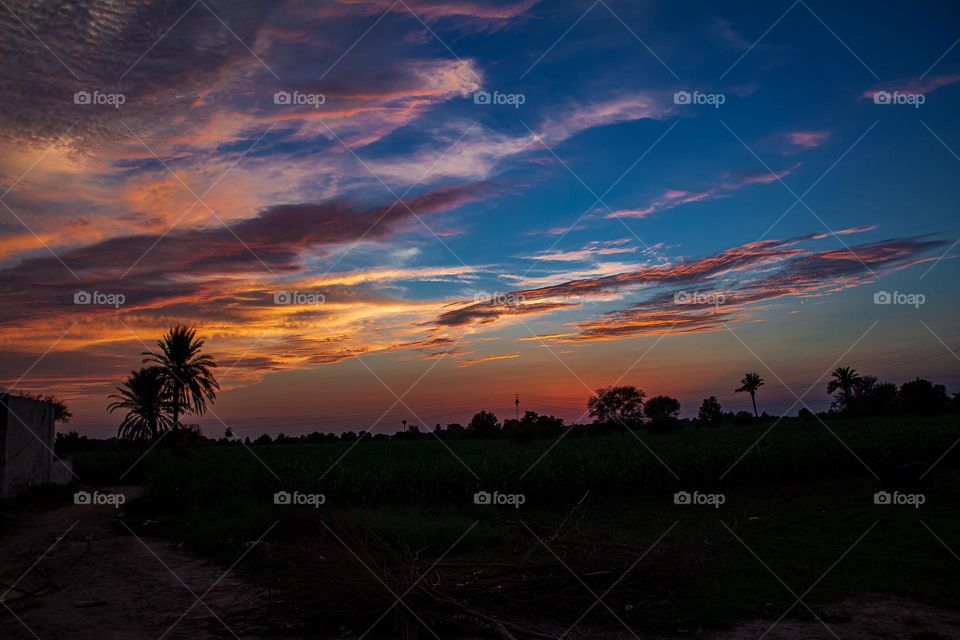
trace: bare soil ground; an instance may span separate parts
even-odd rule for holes
[[[262,590],[239,580],[237,576],[157,539],[138,538],[126,531],[118,519],[119,509],[105,505],[70,505],[64,507],[24,512],[0,540],[0,638],[54,640],[60,638],[110,640],[256,637],[255,612],[268,599]]]
[[[276,596],[241,579],[237,573],[209,563],[159,538],[134,536],[118,519],[119,510],[110,506],[71,505],[25,512],[0,538],[0,637],[12,639],[137,640],[231,638],[255,640],[270,637],[301,638],[318,636],[303,633],[301,626],[278,615],[271,604]],[[960,638],[960,614],[885,595],[863,595],[826,608],[821,614],[822,622],[786,617],[770,629],[774,619],[749,621],[726,633],[695,629],[678,630],[678,636],[724,640],[744,640],[764,637],[773,640],[865,639],[943,640]],[[638,637],[611,629],[604,631],[579,628],[574,636],[613,640]],[[564,629],[540,620],[542,632],[560,634]]]
[[[960,637],[960,614],[924,605],[911,600],[881,595],[868,595],[854,598],[827,608],[825,612],[820,614],[823,624],[815,620],[804,621],[787,618],[781,621],[767,633],[773,622],[768,620],[753,621],[740,625],[731,632],[714,636],[718,640],[752,640],[763,637],[772,640],[813,640],[841,638],[845,640],[873,640],[879,638],[903,640],[952,640]]]

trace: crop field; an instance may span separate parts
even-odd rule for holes
[[[459,630],[464,617],[451,614],[451,607],[464,607],[527,627],[546,616],[557,623],[555,635],[577,622],[581,632],[612,639],[620,623],[600,606],[578,622],[599,594],[612,590],[604,600],[630,628],[673,636],[691,633],[690,626],[724,629],[750,619],[777,617],[796,601],[780,580],[800,591],[816,585],[807,599],[818,612],[857,593],[908,598],[939,607],[960,609],[959,568],[941,541],[960,541],[955,509],[960,502],[960,446],[944,455],[960,438],[960,425],[954,417],[802,423],[696,430],[660,435],[640,433],[518,443],[496,440],[337,443],[320,445],[214,446],[179,453],[153,452],[131,471],[139,451],[91,452],[74,457],[77,472],[90,484],[142,483],[148,494],[128,505],[123,519],[139,533],[170,538],[228,567],[268,530],[269,542],[243,562],[242,573],[281,594],[269,619],[296,620],[310,630],[372,625],[391,636],[428,637],[404,608],[376,623],[395,597],[381,586],[385,583],[397,594],[412,589],[407,601],[416,615],[443,629]],[[923,484],[923,506],[874,504],[874,496],[888,467],[915,461],[935,466]],[[323,494],[325,503],[297,507],[273,503],[275,491]],[[474,504],[475,491],[524,495],[521,506],[491,506]],[[677,505],[675,491],[721,494],[723,505]],[[807,609],[797,606],[788,617],[816,624]],[[941,638],[917,621],[916,637]],[[827,620],[839,625],[847,614],[840,611]]]
[[[174,506],[207,506],[251,499],[270,500],[277,490],[324,493],[329,504],[347,506],[398,504],[420,506],[463,505],[479,490],[521,493],[531,502],[567,501],[589,489],[599,495],[635,495],[678,488],[810,480],[824,477],[881,475],[884,467],[917,461],[933,465],[960,437],[960,421],[952,417],[837,421],[825,426],[817,421],[712,429],[687,429],[674,434],[654,435],[645,432],[584,438],[571,437],[520,444],[501,440],[437,440],[431,437],[415,442],[367,442],[330,444],[208,447],[171,457],[168,452],[152,453],[130,470],[141,454],[137,451],[84,453],[74,457],[78,475],[90,484],[114,484],[123,480],[145,483],[153,497]],[[956,449],[937,466],[955,464],[960,455]]]

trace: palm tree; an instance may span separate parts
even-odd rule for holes
[[[737,388],[734,392],[748,392],[750,395],[752,400],[755,417],[759,417],[757,410],[755,395],[758,388],[764,384],[764,381],[758,373],[754,372],[747,372],[741,382],[741,387]]]
[[[169,401],[166,396],[164,381],[161,370],[157,367],[150,367],[131,372],[130,376],[123,383],[123,387],[117,387],[118,394],[109,395],[115,400],[106,407],[111,413],[118,409],[128,410],[118,429],[118,437],[132,440],[151,439],[170,427],[172,419],[167,415],[170,408]]]
[[[833,379],[828,382],[827,389],[827,393],[832,394],[839,390],[841,393],[841,399],[844,409],[850,409],[854,391],[862,384],[863,380],[856,371],[856,370],[850,367],[838,367],[832,373]]]
[[[201,417],[206,411],[208,401],[213,402],[220,387],[211,370],[217,366],[212,357],[200,353],[204,344],[204,340],[196,338],[196,330],[183,325],[176,325],[157,342],[160,351],[150,352],[143,352],[145,363],[152,363],[159,368],[172,411],[174,429],[179,429],[181,413],[195,412]]]

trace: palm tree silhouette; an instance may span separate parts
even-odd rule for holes
[[[827,389],[827,393],[832,394],[839,390],[841,393],[841,398],[845,409],[849,409],[852,399],[854,391],[861,385],[862,379],[856,371],[856,370],[850,367],[838,367],[832,372],[833,379],[828,382]]]
[[[213,402],[220,387],[210,369],[217,366],[212,357],[200,353],[204,344],[204,340],[196,338],[196,330],[182,325],[176,325],[157,342],[160,351],[150,352],[143,352],[145,362],[155,364],[159,369],[172,409],[174,430],[180,427],[180,414],[195,411],[199,417],[205,413],[207,400]]]
[[[106,407],[111,414],[118,409],[128,410],[118,429],[118,437],[131,440],[152,439],[170,427],[172,421],[167,414],[171,406],[166,396],[164,380],[158,367],[150,367],[131,372],[129,377],[123,382],[123,386],[116,388],[119,393],[109,395],[114,401]]]
[[[759,417],[757,410],[755,395],[758,388],[764,384],[764,381],[758,373],[754,372],[748,372],[740,382],[742,386],[736,389],[735,392],[748,392],[750,395],[752,400],[755,417]]]

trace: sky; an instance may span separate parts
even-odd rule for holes
[[[516,406],[584,422],[587,397],[598,387],[623,383],[679,398],[687,417],[711,394],[729,410],[749,409],[749,396],[733,393],[745,371],[765,377],[757,404],[771,414],[829,407],[825,378],[839,364],[898,383],[921,375],[960,392],[958,289],[960,162],[960,8],[954,2],[734,2],[398,0],[8,2],[0,10],[0,189],[0,388],[62,396],[76,414],[72,427],[96,438],[114,434],[119,416],[106,413],[107,397],[166,329],[180,322],[196,327],[219,364],[220,397],[201,423],[207,435],[351,430],[391,432],[401,425],[464,422],[480,408],[509,418]]]

